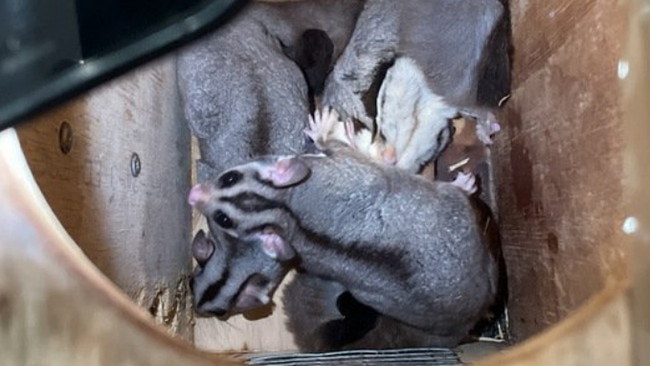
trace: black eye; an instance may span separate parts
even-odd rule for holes
[[[221,227],[225,229],[229,229],[234,227],[234,224],[232,220],[224,213],[220,210],[218,210],[213,214],[213,218],[216,223]]]
[[[219,179],[219,188],[224,189],[232,186],[241,180],[242,176],[241,172],[235,171],[233,171],[235,170],[224,173]]]

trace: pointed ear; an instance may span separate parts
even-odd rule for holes
[[[212,239],[208,238],[203,230],[199,230],[195,236],[192,242],[192,254],[193,256],[200,266],[204,266],[207,261],[211,256],[214,251],[215,247],[214,243]]]
[[[247,311],[266,305],[270,300],[263,299],[256,296],[248,292],[254,291],[249,289],[249,284],[244,289],[244,291],[237,298],[235,304],[235,309],[239,312],[243,312]],[[268,301],[265,303],[262,301]]]
[[[287,261],[292,259],[295,255],[295,251],[280,235],[275,232],[271,231],[261,232],[254,235],[261,241],[262,248],[265,253],[271,258],[280,261]]]
[[[242,311],[242,312],[250,310],[269,304],[271,300],[269,296],[264,287],[260,286],[253,281],[249,280],[241,291],[238,295],[235,303],[235,307],[238,311]]]
[[[260,172],[261,178],[272,183],[275,187],[282,188],[297,184],[301,182],[308,177],[311,171],[305,162],[300,158],[296,156],[286,156],[276,158],[273,164],[261,168]]]

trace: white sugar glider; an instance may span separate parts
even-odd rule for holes
[[[429,88],[426,77],[413,59],[406,57],[398,57],[393,66],[388,69],[377,98],[377,112],[376,123],[378,131],[384,138],[386,149],[393,149],[396,160],[395,165],[410,172],[415,173],[425,164],[439,155],[451,140],[451,127],[450,122],[458,113],[457,109],[445,103],[444,98],[436,94]]]
[[[444,96],[447,103],[458,108],[461,115],[478,117],[477,134],[486,144],[491,143],[490,135],[500,129],[493,114],[510,91],[510,27],[507,8],[502,0],[481,0],[465,1],[443,0],[438,1],[422,0],[399,1],[385,0],[367,0],[356,24],[353,35],[326,81],[322,100],[324,105],[332,106],[346,119],[351,116],[372,130],[375,115],[376,89],[380,83],[387,66],[400,56],[406,56],[416,61],[422,70],[431,89],[438,95]]]
[[[385,144],[382,138],[378,135],[363,127],[359,130],[355,130],[354,124],[350,118],[345,121],[341,121],[338,117],[338,112],[328,107],[324,107],[321,112],[316,111],[313,116],[309,115],[308,127],[304,131],[307,136],[311,138],[314,142],[320,139],[322,141],[330,141],[335,140],[344,143],[365,155],[377,161],[383,162],[390,165],[394,165],[396,161],[394,150]]]
[[[416,108],[416,118],[409,118],[408,111],[401,115],[397,112],[384,118],[391,122],[384,125],[388,130],[389,139],[373,139],[367,132],[355,133],[350,120],[341,121],[336,110],[329,108],[315,111],[313,117],[310,114],[308,126],[304,131],[307,136],[313,140],[317,148],[323,151],[327,148],[327,142],[336,141],[344,143],[371,159],[399,167],[407,171],[415,173],[421,165],[439,154],[447,143],[451,133],[447,116],[451,115],[453,108],[448,107],[434,95],[428,94],[426,90],[414,91],[427,85],[410,84],[414,87],[405,84],[396,85],[407,81],[408,77],[397,77],[402,79],[394,83],[392,78],[387,80],[393,87],[402,86],[411,93],[414,98],[406,100],[428,100],[431,106],[422,108],[426,111],[421,112]],[[455,180],[450,182],[469,194],[473,194],[477,191],[475,176],[470,173],[459,172]],[[413,136],[416,132],[421,135],[431,131],[436,134],[436,139],[432,142],[430,136]],[[411,67],[418,67],[408,62],[402,64],[412,74]],[[402,109],[397,105],[389,104],[389,108]],[[410,105],[408,101],[404,101],[405,105]],[[441,143],[441,139],[445,139],[446,143]],[[405,163],[410,158],[410,165]],[[401,122],[396,119],[402,117]],[[412,157],[421,157],[413,160]],[[400,167],[400,156],[402,163]]]
[[[335,121],[320,125],[327,130],[318,132],[324,138],[345,142],[367,156],[416,174],[423,165],[439,156],[451,139],[451,129],[450,120],[458,114],[458,109],[448,105],[441,96],[436,95],[428,86],[426,77],[414,60],[407,57],[399,57],[386,73],[378,94],[376,102],[377,113],[374,131],[363,128],[356,132],[350,117],[344,121]],[[310,127],[312,131],[317,124],[310,115]],[[314,140],[313,132],[306,132]]]

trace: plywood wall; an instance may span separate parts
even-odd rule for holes
[[[171,331],[190,340],[192,336],[192,312],[187,283],[190,273],[190,211],[185,199],[190,185],[189,158],[189,132],[180,110],[173,57],[167,57],[129,73],[73,101],[46,113],[19,127],[19,136],[31,169],[46,198],[67,231],[99,269],[111,279],[137,303],[149,311],[158,321],[167,325]]]
[[[514,51],[514,82],[512,96],[501,116],[503,129],[496,138],[493,155],[501,229],[509,277],[511,331],[516,338],[521,340],[562,319],[600,289],[611,279],[621,279],[627,276],[625,239],[620,229],[624,219],[623,172],[623,124],[617,68],[625,37],[627,12],[623,2],[606,0],[551,0],[547,1],[511,1]]]

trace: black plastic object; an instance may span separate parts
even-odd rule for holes
[[[56,104],[168,51],[222,23],[246,2],[237,0],[0,0],[0,131],[45,108]]]

